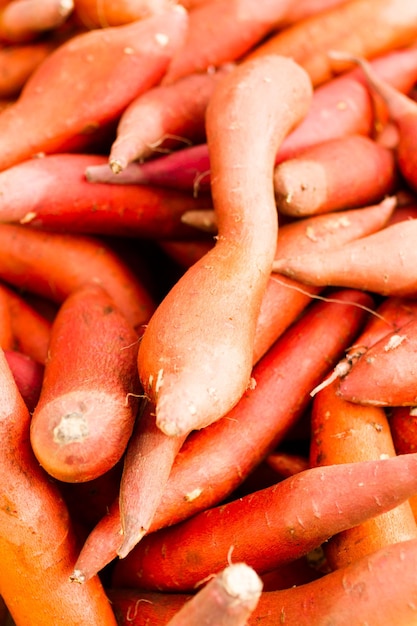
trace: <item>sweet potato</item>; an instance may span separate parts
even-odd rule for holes
[[[310,451],[310,462],[312,466],[331,465],[335,463],[345,463],[392,457],[396,454],[388,420],[382,407],[364,407],[344,400],[337,395],[337,380],[314,396],[311,417],[311,425],[312,433]],[[329,567],[335,569],[351,563],[368,554],[397,542],[417,537],[417,526],[409,502],[404,503],[385,513],[354,527],[337,534],[325,544],[324,549]]]
[[[45,626],[45,620],[57,625],[76,626],[85,623],[103,626],[117,626],[112,609],[101,584],[97,577],[84,586],[71,584],[69,577],[77,551],[77,537],[66,507],[56,484],[50,480],[35,458],[29,442],[30,414],[19,392],[3,353],[0,353],[0,371],[2,394],[1,419],[2,442],[1,461],[2,473],[0,531],[0,551],[2,562],[0,577],[0,592],[16,624],[30,624],[34,626]]]
[[[357,345],[361,348],[368,348],[390,333],[397,332],[409,322],[416,318],[417,314],[417,300],[408,298],[394,297],[389,297],[382,300],[375,311],[376,315],[370,317],[361,334],[358,338]]]
[[[314,303],[282,336],[257,364],[252,373],[256,386],[248,391],[226,417],[189,436],[177,456],[149,530],[153,531],[178,522],[221,501],[232,492],[280,441],[301,416],[310,401],[309,393],[346,347],[353,341],[365,319],[365,307],[372,307],[372,300],[363,291],[347,291],[334,292],[334,301]],[[120,530],[119,504],[116,500],[110,510],[88,537],[77,560],[75,578],[80,581],[88,579],[116,556],[121,543]],[[262,427],[252,417],[262,414]]]
[[[417,290],[417,276],[414,269],[417,265],[417,252],[414,244],[417,233],[417,220],[406,220],[387,226],[378,232],[345,244],[338,249],[325,250],[314,255],[310,254],[280,259],[274,262],[274,270],[301,282],[317,286],[332,286],[360,288],[386,296],[396,296],[415,297]]]
[[[406,0],[351,0],[307,18],[289,27],[277,32],[251,51],[245,58],[254,58],[267,54],[277,54],[290,56],[306,70],[315,86],[330,80],[337,72],[346,70],[347,65],[339,64],[335,67],[327,53],[333,49],[361,55],[368,59],[414,43],[417,32],[417,7]],[[372,35],[368,25],[372,23]]]
[[[124,458],[123,470],[120,482],[119,500],[121,531],[122,537],[117,553],[120,558],[125,557],[148,531],[155,513],[163,496],[164,489],[176,457],[186,438],[186,434],[172,437],[162,432],[155,423],[155,406],[148,402],[143,409],[128,444]]]
[[[346,375],[350,370],[353,364],[374,344],[393,333],[398,333],[401,328],[416,318],[417,308],[417,300],[397,297],[384,298],[367,322],[361,335],[357,338],[357,342],[347,351],[345,356],[336,366],[331,374],[315,389],[310,393],[313,396],[333,381]]]
[[[107,292],[100,285],[86,285],[72,292],[63,302],[52,325],[48,354],[41,394],[32,418],[30,438],[33,450],[40,463],[49,474],[62,481],[75,482],[91,480],[111,469],[119,460],[123,454],[132,431],[137,410],[140,388],[136,365],[138,340],[136,333]]]
[[[367,229],[376,230],[383,227],[385,220],[393,213],[395,201],[391,198],[387,198],[378,205],[355,210],[321,216],[297,221],[291,224],[285,224],[280,229],[276,254],[272,267],[282,254],[288,253],[292,250],[309,250],[313,253],[318,250],[344,244],[341,242],[364,236]],[[285,330],[308,304],[312,298],[320,292],[320,288],[302,285],[298,282],[276,274],[271,274],[262,302],[256,325],[254,345],[254,354],[253,361],[256,362]]]
[[[110,166],[113,172],[120,173],[130,162],[155,156],[159,152],[164,153],[176,148],[198,143],[205,140],[205,130],[204,119],[208,101],[212,93],[216,81],[232,69],[234,65],[230,64],[212,72],[190,74],[170,85],[158,85],[137,97],[123,112],[118,123],[116,139],[111,146],[109,157]]]
[[[263,592],[257,606],[248,622],[248,626],[276,626],[278,620],[299,626],[323,626],[326,622],[336,626],[362,626],[367,623],[376,626],[409,626],[415,623],[415,600],[417,593],[415,561],[417,554],[417,541],[409,540],[382,549],[349,566],[337,570],[311,582],[283,590]],[[188,594],[148,592],[135,589],[108,589],[120,626],[146,626],[151,623],[155,626],[163,626],[192,596]]]
[[[120,172],[116,174],[106,165],[88,165],[85,173],[88,181],[96,183],[133,184],[148,184],[184,190],[192,191],[195,196],[210,190],[210,163],[207,144],[203,143],[177,150],[170,154],[161,156],[157,158],[148,160],[143,163],[131,162]]]
[[[91,143],[94,133],[116,119],[133,98],[160,80],[164,73],[174,50],[182,41],[188,24],[186,12],[182,7],[176,6],[162,14],[122,26],[86,32],[76,35],[53,51],[32,73],[15,103],[0,113],[0,171],[40,153],[61,152]],[[73,89],[72,83],[67,76],[77,76],[77,89]]]
[[[414,361],[417,348],[417,319],[416,317],[398,330],[388,334],[362,353],[345,375],[339,380],[338,393],[343,399],[360,404],[380,406],[415,406],[417,402],[417,393]]]
[[[194,233],[179,220],[184,211],[210,207],[212,203],[209,197],[192,198],[189,194],[153,186],[90,184],[85,178],[84,173],[87,166],[108,167],[107,158],[102,155],[66,153],[48,155],[38,159],[27,160],[0,172],[0,193],[2,197],[0,208],[0,221],[21,223],[32,227],[69,233],[102,235],[161,239],[167,237],[188,238]]]
[[[115,586],[137,586],[153,590],[189,591],[203,579],[221,570],[227,563],[228,552],[232,547],[234,559],[244,561],[259,573],[271,570],[280,564],[293,560],[319,546],[333,535],[392,509],[412,496],[417,490],[416,464],[417,453],[382,459],[310,468],[276,484],[214,508],[210,508],[175,526],[163,529],[144,538],[127,558],[116,563],[112,580]]]
[[[392,151],[366,136],[352,135],[320,143],[304,151],[292,159],[288,159],[277,166],[274,173],[274,186],[278,210],[284,214],[298,217],[363,206],[377,202],[387,195],[393,193],[398,183],[395,157]]]
[[[372,232],[376,232],[386,225],[393,214],[397,204],[396,196],[388,196],[375,205],[363,206],[359,209],[349,209],[337,211],[326,211],[302,218],[284,223],[280,228],[275,258],[290,256],[297,253],[302,254],[321,249],[329,249],[360,238]],[[181,221],[200,230],[217,235],[217,221],[215,211],[211,209],[204,209],[198,210],[192,209],[183,213]]]
[[[278,223],[272,183],[273,164],[278,145],[309,109],[311,85],[304,71],[286,57],[273,56],[240,65],[217,84],[207,109],[206,122],[212,174],[212,194],[214,207],[217,212],[219,234],[214,248],[183,274],[154,312],[141,340],[138,358],[139,375],[145,392],[155,404],[157,424],[167,435],[180,435],[205,426],[221,417],[236,404],[249,384],[253,353],[253,343],[257,317],[270,272],[276,246]],[[257,206],[263,207],[260,216],[253,210],[255,198]],[[250,152],[243,150],[248,143],[253,146]],[[194,350],[189,349],[191,336]],[[254,114],[258,122],[251,124]],[[237,154],[241,165],[236,167]]]

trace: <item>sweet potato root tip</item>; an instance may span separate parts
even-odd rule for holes
[[[118,552],[119,557],[124,558],[149,530],[156,510],[164,493],[165,487],[175,459],[186,437],[169,437],[158,428],[155,422],[155,410],[153,405],[148,402],[137,420],[125,454],[119,494],[119,504],[123,536],[123,540]]]

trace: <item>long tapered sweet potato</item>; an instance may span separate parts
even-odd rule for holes
[[[415,563],[417,556],[417,540],[408,540],[382,549],[349,566],[339,569],[311,582],[276,591],[264,591],[249,621],[247,626],[276,626],[278,622],[303,626],[322,626],[330,623],[334,626],[362,626],[367,623],[376,626],[412,626],[416,623],[415,610],[415,600],[417,596],[417,583]],[[120,626],[146,626],[151,623],[155,626],[162,626],[194,596],[189,594],[148,592],[135,589],[108,589]]]
[[[204,117],[208,102],[216,82],[232,69],[233,65],[229,64],[211,72],[190,74],[170,85],[158,85],[137,97],[123,112],[117,127],[117,134],[109,152],[109,161],[112,171],[119,173],[132,161],[145,159],[160,153],[168,152],[172,149],[204,141],[205,137]]]
[[[342,64],[334,66],[328,52],[335,49],[371,58],[414,43],[417,32],[417,6],[405,0],[352,0],[312,16],[276,33],[248,54],[246,58],[253,58],[272,53],[290,56],[308,72],[315,86],[325,82],[333,77],[335,73],[345,70],[347,66]],[[372,26],[372,35],[369,29],[370,22]]]
[[[32,418],[31,429],[31,445],[40,463],[49,474],[62,481],[77,482],[91,480],[111,469],[120,459],[123,454],[132,431],[137,409],[140,387],[137,372],[137,337],[136,333],[107,292],[100,285],[86,285],[71,293],[62,304],[52,325],[48,354],[41,394]]]
[[[109,167],[105,156],[79,153],[50,154],[42,158],[27,160],[0,172],[0,222],[13,222],[56,231],[129,237],[149,237],[161,239],[167,237],[185,238],[192,235],[192,230],[181,223],[180,218],[184,211],[212,207],[211,199],[207,197],[194,198],[187,194],[155,186],[90,184],[85,178],[84,173],[87,166]]]
[[[155,423],[155,413],[154,404],[146,403],[136,424],[125,453],[119,492],[119,500],[121,531],[121,542],[117,552],[119,557],[125,557],[147,532],[163,495],[165,486],[176,457],[185,440],[186,435],[171,437],[162,432]]]
[[[99,182],[119,184],[149,184],[191,191],[196,195],[210,191],[210,163],[207,144],[203,143],[176,150],[169,154],[152,159],[146,160],[142,163],[137,161],[132,162],[119,172],[115,173],[106,165],[91,165],[86,168],[86,178],[91,182]]]
[[[145,391],[155,403],[157,424],[166,434],[179,435],[207,425],[223,416],[240,398],[249,384],[253,353],[253,344],[256,322],[275,252],[278,224],[272,181],[273,164],[278,145],[309,109],[311,86],[306,73],[289,59],[277,56],[263,58],[238,67],[217,84],[208,106],[206,121],[212,173],[212,193],[214,206],[218,216],[218,236],[215,247],[188,270],[173,287],[152,316],[141,341],[138,358],[139,375]],[[253,210],[254,203],[262,208],[260,214]],[[253,147],[249,153],[243,147],[249,144]],[[194,349],[189,349],[191,336]],[[251,122],[255,115],[257,124]]]
[[[414,244],[417,233],[417,220],[406,220],[388,226],[375,233],[344,245],[337,249],[326,250],[313,255],[303,255],[280,259],[274,262],[274,270],[299,281],[318,286],[332,286],[360,288],[384,295],[414,297],[417,292],[417,252]]]
[[[346,242],[358,239],[372,232],[376,232],[388,223],[397,205],[397,198],[393,196],[387,196],[376,205],[364,206],[359,209],[351,209],[331,211],[309,215],[285,223],[280,227],[279,238],[275,258],[290,256],[297,253],[304,254],[317,249],[330,249]],[[181,217],[181,221],[202,231],[217,235],[217,221],[215,211],[211,209],[185,211]],[[370,231],[366,233],[368,227]]]
[[[305,313],[275,344],[256,365],[252,374],[257,386],[246,392],[240,401],[224,418],[189,436],[176,458],[149,530],[153,531],[178,522],[226,498],[282,439],[308,405],[310,392],[335,360],[352,343],[365,319],[366,309],[372,306],[372,300],[365,292],[345,290],[334,293],[334,301],[314,303]],[[86,580],[116,557],[121,541],[120,532],[121,528],[119,504],[116,500],[109,512],[91,533],[81,551],[76,567],[75,579]],[[252,415],[262,415],[262,428]],[[137,518],[137,527],[144,523]]]
[[[134,97],[160,81],[165,72],[173,51],[183,40],[188,23],[186,11],[180,6],[175,7],[153,17],[122,26],[105,29],[99,29],[76,35],[53,51],[30,76],[16,102],[0,113],[0,171],[40,153],[48,153],[72,149],[89,144],[94,133],[117,118]],[[76,76],[77,88],[73,88],[71,76]]]
[[[272,268],[273,270],[275,261],[279,262],[280,257],[300,253],[311,253],[340,246],[349,241],[361,238],[386,226],[396,207],[396,198],[388,197],[376,205],[324,215],[318,215],[294,221],[280,226],[277,249]],[[318,292],[320,288],[303,285],[286,277],[271,274],[262,302],[256,325],[254,345],[254,364],[258,360]],[[189,213],[184,213],[183,218],[188,217]]]
[[[44,626],[48,623],[64,626],[79,626],[86,623],[99,626],[116,626],[116,619],[98,578],[93,579],[85,586],[73,585],[69,578],[77,552],[77,537],[67,509],[57,487],[40,467],[32,451],[29,440],[30,415],[19,392],[3,353],[0,353],[0,372],[2,395],[0,418],[0,427],[2,434],[1,463],[1,485],[0,550],[2,565],[0,576],[0,591],[16,625],[30,624],[34,626]]]
[[[119,308],[138,332],[142,332],[142,326],[147,322],[155,307],[153,300],[138,278],[108,244],[93,237],[52,232],[48,232],[14,224],[0,224],[0,278],[17,287],[49,298],[55,302],[61,303],[76,288],[86,283],[97,283],[105,288],[113,298]]]
[[[113,582],[115,586],[141,586],[142,588],[177,591],[191,590],[207,577],[219,571],[226,565],[229,550],[233,549],[234,558],[245,562],[259,573],[271,570],[280,564],[293,560],[319,546],[338,532],[355,526],[371,518],[390,510],[414,495],[417,488],[417,453],[382,459],[310,468],[276,484],[214,508],[210,508],[175,526],[163,529],[144,538],[130,555],[115,564]]]
[[[328,215],[328,219],[308,219],[284,225],[280,228],[279,242],[273,264],[279,260],[280,255],[291,249],[301,249],[315,251],[329,247],[341,245],[344,237],[353,238],[365,236],[365,230],[361,230],[362,227],[378,230],[383,227],[394,209],[395,201],[391,198],[387,198],[378,205],[371,207],[365,207],[355,213],[351,211],[343,212],[338,215]],[[255,333],[253,362],[257,362],[276,339],[294,320],[308,304],[312,298],[320,292],[321,288],[303,285],[295,280],[272,273],[269,279],[258,316]],[[293,237],[298,230],[299,237]]]

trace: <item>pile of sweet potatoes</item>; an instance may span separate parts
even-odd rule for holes
[[[417,623],[417,258],[414,239],[417,220],[417,4],[406,0],[241,0],[1,0],[0,7],[0,430],[3,443],[0,458],[0,626],[174,626],[209,625],[410,626]]]

